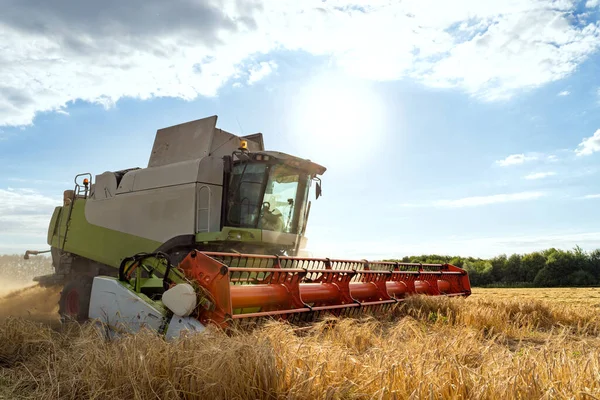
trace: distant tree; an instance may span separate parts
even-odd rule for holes
[[[550,248],[543,251],[542,252],[543,255],[547,260],[550,255],[559,251],[560,250],[558,250],[554,248]]]
[[[550,287],[561,286],[567,286],[571,285],[570,278],[572,273],[579,270],[577,259],[574,253],[567,251],[557,250],[549,254],[546,265],[537,275],[534,281],[535,286],[546,286]]]
[[[488,260],[479,258],[442,255],[437,254],[403,257],[402,262],[431,263],[449,263],[467,270],[472,286],[499,285],[520,286],[524,284],[540,287],[569,286],[583,286],[596,285],[600,283],[600,249],[587,253],[577,245],[571,252],[552,248],[527,254],[500,255]]]
[[[543,267],[537,274],[533,282],[534,286],[539,287],[549,287],[558,286],[558,281],[549,271],[547,267]]]
[[[494,282],[500,282],[504,277],[506,273],[507,256],[503,254],[495,257],[491,260],[492,270],[491,274]]]
[[[521,260],[522,273],[524,276],[524,281],[528,282],[533,283],[536,276],[541,269],[545,267],[546,261],[546,257],[542,253],[538,252],[533,252],[535,253],[525,254]]]
[[[600,249],[597,249],[593,251],[588,255],[588,266],[587,270],[595,277],[596,282],[600,281]]]
[[[575,286],[591,286],[595,284],[596,280],[592,274],[583,270],[577,270],[571,274],[568,278],[570,285]]]
[[[463,259],[460,257],[453,257],[449,262],[449,264],[451,264],[455,266],[462,267],[464,263]]]
[[[481,286],[488,285],[493,283],[492,270],[492,264],[488,261],[482,260],[472,261],[466,260],[463,264],[463,268],[468,272],[470,281],[473,286]]]
[[[522,275],[521,260],[521,256],[517,254],[513,254],[506,260],[504,268],[504,275],[502,281],[509,283],[515,283],[524,281],[524,277]]]

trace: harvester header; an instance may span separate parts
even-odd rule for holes
[[[292,323],[310,322],[326,315],[354,317],[366,314],[382,315],[391,310],[394,305],[415,294],[438,296],[467,296],[471,294],[468,276],[464,270],[449,264],[428,264],[327,259],[211,252],[192,250],[177,267],[170,265],[163,255],[141,255],[125,261],[120,269],[119,280],[99,277],[92,290],[90,317],[105,321],[116,331],[149,326],[170,337],[180,333],[180,329],[169,328],[168,317],[176,319],[175,327],[185,326],[188,331],[201,331],[211,323],[226,328],[235,323],[257,322],[266,318],[282,319]],[[137,312],[124,314],[121,306],[132,292],[144,300]],[[152,307],[153,299],[162,294],[162,307]],[[156,273],[164,278],[143,278],[144,273],[152,275]]]
[[[202,323],[215,322],[222,326],[229,320],[263,317],[276,317],[289,320],[312,320],[325,313],[336,315],[355,315],[365,310],[378,311],[384,310],[411,294],[462,296],[470,294],[470,287],[465,271],[448,264],[423,264],[307,258],[196,252],[192,251],[182,262],[179,267],[188,278],[196,282],[211,294],[215,307],[211,310],[200,310],[198,317]]]

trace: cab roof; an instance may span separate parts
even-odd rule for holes
[[[260,154],[269,156],[282,161],[286,164],[292,166],[300,168],[307,171],[311,174],[319,175],[323,175],[327,169],[325,167],[319,164],[315,163],[310,160],[297,157],[286,153],[274,151],[260,151],[258,152],[254,152],[254,154]]]

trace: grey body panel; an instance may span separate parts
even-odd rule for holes
[[[90,319],[109,327],[110,331],[106,332],[110,338],[115,338],[123,334],[136,333],[143,329],[149,329],[160,333],[162,327],[169,321],[168,327],[164,337],[168,340],[175,340],[186,334],[197,334],[205,331],[205,326],[194,318],[174,315],[169,320],[166,314],[166,310],[162,310],[143,300],[134,292],[123,286],[114,278],[100,276],[93,279],[89,313]]]
[[[159,167],[141,169],[128,172],[122,179],[116,191],[116,194],[127,193],[133,191],[139,191],[163,187],[173,186],[196,182],[206,183],[216,185],[222,185],[223,179],[223,162],[222,158],[211,156],[200,159],[184,161]]]
[[[158,167],[183,161],[198,159],[210,155],[221,156],[230,154],[240,146],[240,137],[220,129],[216,128],[217,115],[158,130],[156,136],[149,162],[147,167]],[[253,151],[264,151],[261,134],[248,136],[248,150]]]
[[[89,318],[104,323],[117,332],[135,333],[144,328],[148,328],[155,331],[159,331],[160,327],[165,323],[165,318],[164,311],[159,309],[144,301],[134,292],[126,288],[122,285],[114,278],[99,276],[94,278],[92,287],[89,314]]]
[[[173,315],[170,321],[165,337],[168,340],[178,339],[182,336],[193,334],[201,333],[205,331],[205,326],[197,320],[193,318],[189,317],[184,317]]]
[[[116,195],[111,198],[98,200],[91,197],[86,203],[85,214],[87,221],[91,224],[160,242],[164,242],[177,235],[194,233],[195,225],[195,203],[196,183],[188,183],[170,187],[156,188],[151,190],[137,191]]]
[[[216,127],[217,116],[210,117],[158,130],[156,135],[148,165],[148,167],[158,167],[177,162],[202,158],[208,155],[212,144],[213,137],[213,133]]]
[[[117,192],[117,182],[115,174],[111,172],[107,172],[96,176],[95,183],[91,190],[91,194],[95,199],[102,200],[110,198],[114,196]]]

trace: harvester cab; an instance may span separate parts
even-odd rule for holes
[[[183,330],[201,330],[209,323],[225,326],[237,319],[272,317],[288,319],[313,317],[323,313],[341,315],[367,309],[384,309],[413,293],[436,295],[470,295],[470,287],[465,270],[449,265],[428,265],[303,258],[298,256],[306,244],[305,233],[310,210],[309,192],[314,183],[316,199],[322,194],[320,177],[327,169],[311,161],[279,152],[265,150],[262,133],[239,137],[216,127],[217,116],[202,119],[158,130],[147,167],[105,172],[99,175],[81,174],[76,177],[74,190],[65,191],[63,205],[54,209],[47,236],[56,273],[36,279],[43,285],[63,285],[59,308],[61,316],[83,321],[90,317],[135,330],[145,325],[173,337]]]

